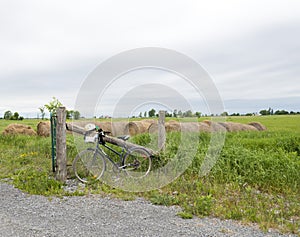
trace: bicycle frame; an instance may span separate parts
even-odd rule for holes
[[[97,149],[101,152],[99,153],[103,153],[107,159],[111,162],[116,166],[119,168],[123,168],[121,167],[119,167],[114,160],[112,160],[110,156],[106,154],[104,150],[98,145],[100,145],[106,148],[111,151],[115,154],[118,155],[120,161],[123,167],[124,158],[125,148],[123,147],[121,152],[119,152],[115,150],[109,146],[108,146],[105,144],[97,143]]]
[[[126,153],[127,152],[126,147],[122,147],[122,151],[120,152],[117,151],[111,147],[107,145],[106,144],[103,139],[104,135],[105,137],[105,133],[103,130],[99,130],[98,132],[97,130],[97,139],[96,150],[98,150],[98,152],[103,154],[105,157],[107,159],[116,167],[119,169],[122,168],[124,168],[124,157]],[[101,147],[102,146],[106,148],[110,151],[117,155],[118,155],[120,164],[119,166],[109,155],[108,156],[105,152]]]

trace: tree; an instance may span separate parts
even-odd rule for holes
[[[265,110],[265,109],[258,112],[262,115],[273,115],[273,109],[269,107],[268,110]]]
[[[259,111],[260,114],[263,115],[269,115],[269,111],[264,109],[264,110]]]
[[[172,112],[170,113],[167,111],[165,111],[165,117],[172,117]]]
[[[178,116],[181,117],[183,116],[183,114],[181,110],[179,110],[176,117]]]
[[[183,117],[193,117],[193,112],[190,110],[187,111],[183,113]]]
[[[196,117],[199,117],[197,118],[201,117],[201,112],[197,112],[195,113]]]
[[[78,111],[74,111],[73,115],[73,119],[78,120],[80,117],[80,112]]]
[[[174,109],[173,113],[173,117],[175,117],[176,119],[177,115],[177,109]]]
[[[240,116],[240,114],[238,113],[234,113],[229,116]]]
[[[17,112],[16,111],[10,119],[13,120],[18,120],[19,118],[19,113]]]
[[[12,112],[10,111],[6,111],[4,114],[4,119],[9,120],[10,120],[12,116]]]
[[[55,96],[54,98],[53,96],[52,101],[48,102],[50,103],[44,105],[49,112],[49,113],[53,114],[56,113],[56,110],[63,105],[62,104]]]
[[[289,112],[285,110],[277,110],[275,113],[275,115],[284,115],[289,114]]]
[[[45,106],[41,106],[40,108],[39,106],[40,113],[41,111],[42,121],[44,119],[45,115]]]
[[[66,110],[66,118],[69,119],[73,117],[74,111],[72,110]]]
[[[269,113],[269,115],[273,115],[274,114],[273,109],[269,107],[268,111]]]
[[[155,109],[152,109],[148,112],[149,116],[150,117],[154,117],[155,115],[155,111],[156,113]]]

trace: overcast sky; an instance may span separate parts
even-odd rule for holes
[[[296,0],[218,0],[202,1],[198,0],[184,1],[168,0],[160,1],[128,0],[124,1],[100,0],[95,1],[17,0],[0,0],[0,118],[6,110],[17,111],[25,117],[36,116],[39,107],[49,102],[54,95],[68,108],[72,110],[81,85],[89,73],[105,60],[123,51],[141,47],[160,47],[175,50],[192,58],[205,68],[212,78],[224,102],[225,110],[229,112],[255,112],[272,106],[276,109],[300,110],[300,1]],[[121,77],[108,91],[105,104],[101,113],[109,113],[116,102],[109,103],[110,95],[127,92],[135,87],[124,88]],[[182,89],[183,96],[197,104],[185,87],[177,77],[173,83]],[[157,80],[152,72],[144,71],[143,77]],[[168,86],[169,75],[161,76],[159,81]],[[139,73],[132,73],[133,82]],[[196,106],[196,110],[202,109]]]

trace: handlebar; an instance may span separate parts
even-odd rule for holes
[[[110,133],[109,131],[105,131],[97,126],[96,126],[95,130],[97,131],[99,135],[98,137],[98,141],[99,143],[104,145],[105,143],[104,139],[102,139],[106,136],[105,135]]]
[[[105,144],[105,142],[103,138],[104,138],[106,134],[110,134],[112,132],[106,131],[104,131],[101,127],[100,129],[97,125],[96,127],[92,129],[85,132],[84,134],[84,138],[85,140],[87,136],[92,133],[96,131],[98,134],[98,142],[102,144]]]

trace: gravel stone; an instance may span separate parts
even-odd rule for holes
[[[245,226],[238,222],[230,220],[221,220],[214,218],[203,218],[183,219],[175,215],[181,208],[175,207],[156,206],[140,198],[134,201],[124,201],[107,197],[104,198],[98,195],[65,197],[61,198],[25,194],[8,183],[0,182],[0,237],[20,236],[24,237],[41,236],[49,237],[56,236],[173,236],[201,236],[206,237],[231,236],[247,236],[251,237],[270,236],[294,236],[292,235],[282,235],[274,231],[263,233],[255,225]]]

